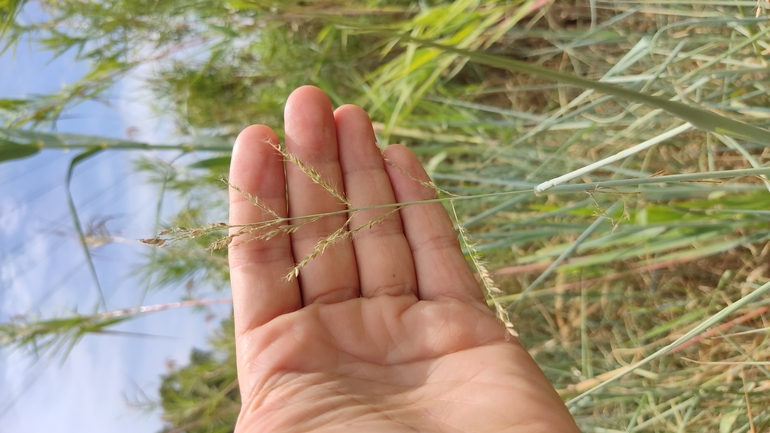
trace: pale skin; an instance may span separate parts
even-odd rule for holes
[[[348,217],[342,213],[305,225],[294,233],[246,242],[247,236],[236,237],[229,251],[234,307],[238,375],[243,404],[236,428],[237,433],[280,432],[578,432],[575,423],[552,386],[518,340],[510,336],[487,306],[481,290],[462,253],[450,219],[440,202],[408,206],[331,247],[303,267],[298,278],[285,279],[288,272],[315,248],[318,241],[341,228]],[[317,172],[347,198],[353,208],[436,198],[434,190],[415,180],[430,181],[415,155],[406,147],[393,145],[379,152],[369,117],[361,108],[349,104],[334,110],[326,94],[308,85],[293,91],[285,107],[285,149]],[[270,143],[278,143],[278,136],[267,126],[254,125],[239,134],[233,153],[229,182],[254,195],[280,216],[296,217],[345,210],[346,205],[315,183],[294,165],[287,164]],[[230,224],[251,224],[276,218],[230,189]],[[355,214],[349,226],[351,230],[387,213],[389,209],[374,209]]]

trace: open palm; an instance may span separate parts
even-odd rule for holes
[[[306,221],[296,230],[266,239],[248,239],[258,233],[236,237],[230,249],[238,369],[243,405],[236,432],[409,432],[570,432],[578,430],[561,400],[523,347],[510,337],[486,306],[481,291],[460,250],[450,219],[440,203],[408,205],[397,212],[383,206],[348,215],[342,213]],[[378,150],[369,117],[360,108],[348,105],[333,111],[330,101],[321,90],[306,86],[292,93],[285,110],[285,151],[304,164],[284,164],[284,156],[273,147],[279,138],[266,126],[252,126],[241,133],[234,148],[230,181],[242,191],[231,190],[231,225],[240,226],[275,219],[275,215],[297,217],[434,198],[435,192],[425,183],[430,180],[413,153],[402,146],[389,146],[382,155]],[[355,233],[333,244],[307,263],[295,279],[284,278],[301,261],[317,249],[319,241],[340,234],[340,228]],[[242,192],[256,196],[269,211],[254,205]],[[324,186],[311,178],[316,173],[324,180]]]

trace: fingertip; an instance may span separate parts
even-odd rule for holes
[[[340,161],[344,171],[357,170],[365,168],[382,168],[381,151],[378,147],[370,118],[363,109],[356,105],[346,104],[334,110],[334,117],[337,133],[337,140],[340,151]]]
[[[305,152],[299,148],[304,148],[311,153],[322,151],[333,151],[329,156],[336,160],[336,131],[332,104],[325,92],[315,86],[303,86],[293,91],[286,102],[284,113],[284,119],[285,141],[288,151],[301,157],[297,152]],[[334,144],[333,148],[323,149],[326,145]]]
[[[319,88],[311,85],[306,85],[298,88],[293,91],[288,98],[286,103],[284,112],[285,116],[301,114],[307,110],[303,109],[309,105],[314,106],[329,107],[330,112],[332,109],[332,105],[331,101],[325,92]]]
[[[264,164],[277,154],[276,148],[280,142],[278,137],[272,129],[264,125],[251,125],[243,130],[236,138],[232,153],[229,174],[231,182],[238,183],[242,182],[252,176],[253,173],[260,170]]]
[[[370,128],[371,126],[371,120],[365,110],[358,106],[353,104],[346,104],[337,108],[334,112],[335,119],[338,123],[343,122],[350,120],[363,120],[369,123]]]
[[[277,136],[273,130],[269,127],[265,125],[258,124],[254,124],[247,127],[242,130],[239,134],[236,139],[236,145],[243,142],[251,142],[255,140],[263,140],[269,138],[275,138],[277,141]]]
[[[230,189],[230,218],[232,224],[248,224],[261,217],[258,211],[248,201],[244,193],[271,199],[282,197],[285,193],[285,186],[282,157],[276,148],[279,144],[279,139],[272,129],[263,125],[253,125],[244,129],[236,138],[231,159],[229,179]],[[276,211],[282,211],[279,206]]]
[[[242,155],[261,150],[266,150],[270,148],[274,148],[279,145],[280,141],[276,133],[269,127],[264,125],[256,124],[247,127],[240,132],[235,141],[233,152],[233,160]],[[256,147],[260,144],[266,144],[270,147],[264,146]]]

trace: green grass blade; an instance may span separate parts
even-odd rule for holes
[[[770,168],[729,170],[701,173],[669,175],[649,178],[613,180],[608,181],[556,186],[548,190],[545,194],[564,193],[570,193],[594,190],[600,188],[619,188],[629,186],[636,186],[649,184],[679,182],[686,182],[710,179],[724,179],[729,178],[733,179],[746,176],[766,175],[770,174]]]
[[[63,150],[84,149],[89,149],[93,147],[98,147],[111,150],[167,150],[229,152],[233,151],[232,146],[228,138],[213,136],[195,136],[186,144],[152,144],[99,136],[64,133],[50,133],[12,128],[0,128],[0,146],[8,145],[19,146],[33,146],[39,149],[59,149]]]
[[[585,240],[624,202],[618,201],[611,206],[605,213],[597,218],[557,259],[552,262],[546,270],[522,292],[520,297],[508,308],[509,312],[513,312],[520,302],[524,299],[525,295],[541,285],[568,257],[572,255]]]
[[[2,141],[0,144],[0,163],[13,160],[26,158],[37,154],[41,149],[39,146],[22,144],[18,144],[11,142]]]
[[[73,223],[78,234],[79,240],[85,255],[89,270],[98,292],[101,306],[106,310],[106,303],[103,292],[88,244],[74,202],[71,190],[71,182],[75,167],[79,164],[103,150],[103,147],[94,147],[81,153],[73,158],[69,166],[66,178],[66,183],[67,199],[69,210]]]
[[[0,0],[0,36],[3,36],[11,27],[13,22],[16,18],[23,8],[27,0]],[[5,47],[1,47],[4,48],[0,52],[4,51]]]
[[[634,370],[648,364],[654,360],[669,353],[670,351],[709,329],[712,326],[764,295],[770,292],[770,281],[720,311],[704,321],[681,337],[649,356],[625,369],[622,373],[615,376],[605,381],[570,400],[566,403],[568,407],[573,406],[584,398],[609,385],[617,381]]]
[[[665,110],[670,114],[687,121],[702,130],[724,134],[759,143],[770,145],[770,132],[761,128],[718,115],[712,112],[686,105],[682,103],[646,94],[605,82],[595,81],[523,62],[483,53],[466,50],[408,36],[402,36],[403,40],[467,57],[477,63],[508,70],[537,76],[572,85],[579,87],[591,89]]]
[[[229,168],[231,161],[231,155],[223,156],[200,160],[195,162],[188,165],[188,168],[203,169],[225,169]]]

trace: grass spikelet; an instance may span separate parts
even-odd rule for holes
[[[150,245],[161,247],[167,246],[180,241],[197,238],[204,235],[223,230],[229,229],[231,226],[223,222],[219,222],[217,223],[212,223],[205,226],[192,228],[184,227],[177,227],[161,231],[157,237],[145,239],[139,239],[140,242]]]
[[[291,163],[297,167],[315,183],[322,187],[323,189],[349,207],[352,207],[348,200],[332,185],[323,179],[321,175],[318,172],[301,161],[294,155],[284,150],[279,144],[275,143],[268,139],[267,142],[283,156],[285,160]]]
[[[389,166],[394,167],[406,176],[412,180],[418,183],[427,188],[431,189],[436,192],[438,196],[444,195],[452,197],[457,196],[439,187],[433,182],[426,182],[416,178],[408,172],[388,159],[383,157],[385,163]]]
[[[357,212],[353,212],[345,223],[337,230],[329,236],[318,241],[313,251],[294,267],[286,276],[287,280],[298,276],[301,269],[305,266],[313,259],[324,252],[327,248],[336,243],[354,235],[364,229],[370,228],[386,219],[389,216],[399,210],[400,206],[397,207],[382,215],[352,230],[347,230],[350,223],[353,217]]]
[[[158,237],[154,237],[156,238],[139,239],[140,242],[150,245],[154,245],[158,247],[164,247],[166,242],[165,239]]]
[[[259,198],[243,190],[239,187],[229,182],[229,181],[226,177],[222,177],[221,181],[226,184],[247,199],[253,204],[260,209],[269,214],[273,216],[277,219],[281,218],[278,214],[263,203],[259,199]]]
[[[465,246],[483,285],[493,303],[498,318],[503,324],[510,335],[518,338],[518,334],[514,328],[507,310],[497,298],[503,291],[497,286],[492,278],[490,273],[484,264],[474,244],[470,239],[464,227],[460,224],[454,201],[449,201],[460,238]]]
[[[223,237],[211,245],[208,249],[213,250],[225,248],[237,237],[250,234],[278,223],[285,221],[283,219],[268,221],[254,225],[247,225],[243,227],[238,232]],[[298,224],[288,225],[283,225],[270,231],[250,238],[241,243],[248,243],[255,240],[268,240],[280,234],[291,234],[306,224],[319,220],[323,216],[319,215],[305,220]]]
[[[320,240],[315,246],[314,250],[293,267],[290,272],[286,275],[286,279],[289,280],[298,276],[301,268],[305,266],[313,259],[324,252],[328,247],[350,236],[352,232],[347,230],[349,224],[352,218],[357,213],[353,212],[342,226],[329,236]]]

